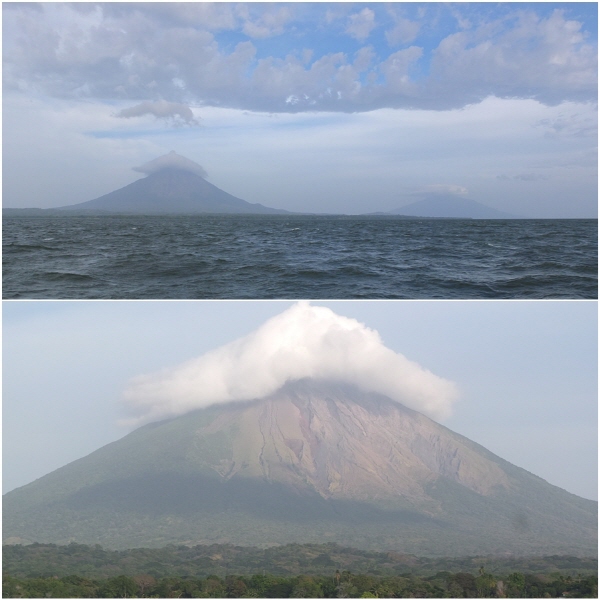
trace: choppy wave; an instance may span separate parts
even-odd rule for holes
[[[597,220],[443,220],[358,217],[268,216],[56,217],[20,217],[3,219],[3,298],[305,298],[309,299],[378,298],[597,298]]]

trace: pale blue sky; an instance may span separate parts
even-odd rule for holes
[[[385,344],[437,375],[456,382],[461,392],[452,417],[442,423],[512,462],[569,491],[588,498],[597,499],[597,303],[592,301],[359,301],[313,303],[329,307],[338,314],[356,319],[379,332]],[[290,302],[214,301],[3,302],[3,492],[21,486],[126,434],[115,422],[122,416],[121,395],[130,377],[173,366],[247,334],[289,306]]]
[[[3,171],[4,206],[14,207],[50,207],[87,201],[139,179],[132,168],[173,150],[204,166],[213,184],[248,201],[299,212],[360,213],[393,210],[429,193],[452,190],[497,209],[525,217],[597,217],[597,3],[133,3],[80,3],[3,3]]]

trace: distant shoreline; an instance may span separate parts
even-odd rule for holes
[[[36,217],[42,218],[59,217],[208,217],[212,216],[233,217],[288,218],[311,217],[346,218],[359,218],[414,220],[471,220],[492,221],[561,220],[598,220],[598,217],[510,217],[500,218],[425,216],[417,216],[385,213],[381,212],[358,214],[332,213],[300,213],[274,214],[221,212],[217,213],[206,212],[184,213],[149,213],[115,212],[96,210],[70,210],[54,208],[2,208],[2,214],[3,218]]]

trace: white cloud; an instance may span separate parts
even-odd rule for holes
[[[275,4],[266,4],[261,7],[261,12],[257,15],[253,17],[251,14],[252,7],[248,5],[238,5],[236,8],[237,15],[243,19],[242,32],[254,39],[261,39],[283,34],[285,30],[285,26],[292,20],[294,15],[292,7],[288,5],[282,6]]]
[[[542,179],[548,179],[548,177],[544,175],[540,175],[536,173],[519,173],[518,175],[514,175],[512,179],[516,179],[520,181],[538,181]]]
[[[173,168],[190,172],[205,178],[207,174],[203,167],[197,163],[180,155],[173,151],[172,151],[167,154],[157,158],[138,167],[134,167],[132,170],[147,174],[150,174],[166,168]]]
[[[143,11],[154,16],[159,22],[192,27],[203,27],[210,31],[231,30],[236,27],[238,20],[235,14],[235,7],[232,3],[226,2],[152,2],[143,5]],[[119,3],[111,3],[103,6],[103,10],[116,16],[124,12]]]
[[[420,25],[418,22],[403,18],[398,18],[393,28],[385,32],[385,36],[387,41],[390,46],[397,46],[401,44],[412,43],[415,39],[420,29]]]
[[[535,173],[522,173],[510,176],[505,174],[499,175],[498,174],[497,179],[506,181],[511,180],[530,182],[544,180],[548,179],[548,176],[543,175]]]
[[[369,36],[371,32],[377,25],[375,21],[375,14],[370,8],[364,8],[363,10],[348,17],[348,23],[346,29],[346,33],[359,41],[364,42]]]
[[[533,12],[521,10],[517,14],[515,23],[509,27],[499,21],[486,23],[470,30],[451,34],[441,41],[432,58],[430,88],[432,96],[446,94],[465,101],[478,101],[491,93],[499,97],[534,97],[553,105],[565,99],[587,99],[595,95],[597,84],[597,48],[592,44],[587,43],[581,29],[581,23],[565,19],[563,10],[556,10],[547,18],[540,17]]]
[[[444,195],[448,194],[464,196],[468,194],[468,190],[466,187],[454,184],[432,184],[421,187],[412,194],[414,195]]]
[[[354,384],[365,390],[384,394],[396,401],[435,418],[448,417],[457,393],[456,385],[435,375],[401,355],[385,347],[378,333],[353,319],[337,315],[329,309],[301,302],[269,320],[253,333],[176,367],[134,378],[124,392],[125,405],[131,417],[125,424],[136,425],[178,415],[214,404],[260,398],[277,390],[287,381],[309,377],[339,380]]]
[[[199,125],[199,121],[195,118],[193,113],[189,106],[182,104],[161,100],[156,102],[146,101],[131,107],[123,109],[114,116],[121,118],[129,118],[141,116],[149,114],[153,115],[158,119],[164,119],[175,126],[183,124],[192,126]]]
[[[408,48],[398,51],[388,57],[389,58],[380,65],[381,72],[385,75],[387,86],[386,95],[390,91],[409,95],[413,96],[417,94],[417,87],[411,80],[409,74],[409,70],[413,64],[421,58],[423,53],[422,49],[416,46],[412,46]]]
[[[412,43],[411,48],[372,60],[360,78],[345,47],[312,46],[312,62],[297,59],[311,28],[322,33],[346,33],[361,42],[384,33],[376,30],[379,11],[389,11],[376,5],[348,15],[348,6],[338,9],[275,4],[227,5],[145,3],[72,4],[46,3],[36,10],[4,3],[3,77],[6,88],[65,98],[142,101],[152,101],[159,97],[169,102],[273,112],[297,112],[305,110],[366,111],[384,107],[446,109],[481,101],[486,97],[534,98],[551,105],[565,100],[594,101],[597,94],[597,46],[587,39],[582,23],[566,17],[566,12],[557,9],[550,16],[541,16],[532,8],[511,8],[510,17],[492,17],[484,11],[468,30],[438,26],[432,18],[427,37],[420,41],[420,23],[392,14],[394,25],[385,32],[390,46]],[[279,51],[262,44],[259,51],[252,41],[285,35]],[[224,30],[234,31],[240,41],[234,46],[218,36]],[[285,102],[291,95],[300,99],[295,103]],[[269,76],[265,86],[265,66]]]
[[[551,119],[544,119],[535,124],[535,126],[541,128],[544,132],[545,137],[552,139],[575,137],[586,137],[597,138],[598,134],[597,115],[583,114],[579,112],[569,114],[562,113]]]

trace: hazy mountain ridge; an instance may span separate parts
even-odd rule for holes
[[[124,187],[87,202],[61,207],[54,210],[75,211],[103,211],[108,213],[161,214],[228,213],[237,214],[241,213],[252,214],[286,214],[287,211],[269,208],[257,203],[252,204],[225,192],[207,181],[199,175],[186,170],[170,167],[165,167]]]
[[[505,552],[595,554],[597,503],[578,498],[507,462],[431,420],[378,394],[365,394],[347,385],[303,380],[286,386],[268,398],[212,407],[159,423],[152,423],[4,497],[4,537],[50,542],[100,543],[108,547],[159,546],[168,543],[196,544],[217,542],[250,545],[332,541],[363,547],[442,555]]]
[[[386,214],[394,215],[429,218],[458,218],[481,219],[512,219],[521,217],[497,210],[471,199],[452,194],[432,194],[410,204],[398,208]]]

